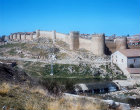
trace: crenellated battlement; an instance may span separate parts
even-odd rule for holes
[[[93,34],[91,35],[92,39],[90,40],[81,38],[80,36],[80,32],[76,31],[73,31],[68,34],[65,34],[54,31],[45,31],[37,30],[33,32],[23,32],[13,33],[9,36],[9,40],[14,41],[34,41],[32,40],[37,39],[41,37],[44,37],[52,39],[54,43],[56,40],[60,40],[67,43],[68,44],[69,44],[70,49],[73,50],[78,50],[79,48],[83,48],[87,50],[92,52],[97,56],[101,56],[105,54],[106,53],[106,49],[107,47],[105,41],[105,34]],[[127,39],[125,38],[118,38],[120,39],[116,39],[113,44],[116,51],[117,50],[122,49],[126,49],[127,47]]]

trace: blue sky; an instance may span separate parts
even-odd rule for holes
[[[76,31],[80,31],[80,33],[104,33],[107,35],[118,34],[116,35],[139,34],[140,32],[140,0],[0,0],[0,35],[7,35],[11,33],[18,32],[28,32],[33,31],[37,29],[44,30],[55,30],[58,32],[67,33],[74,30]]]

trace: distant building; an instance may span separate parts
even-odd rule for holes
[[[103,82],[89,83],[82,83],[74,85],[74,91],[76,94],[80,94],[84,93],[89,94],[93,94],[102,93],[113,92],[119,89],[117,85],[115,85],[117,84],[113,82],[109,82],[105,81],[107,82]]]
[[[129,39],[127,43],[129,44],[127,45],[140,45],[140,40],[134,39]]]
[[[140,35],[138,34],[136,35],[131,36],[131,38],[140,40]]]
[[[140,49],[123,49],[125,50],[121,50],[117,51],[111,55],[111,61],[112,63],[117,65],[123,72],[127,77],[130,77],[130,74],[140,74]]]
[[[80,34],[80,37],[86,39],[91,39],[93,37],[89,34]]]
[[[137,45],[135,46],[140,45],[140,35],[138,34],[139,35],[134,35],[127,37],[128,39],[128,45]]]

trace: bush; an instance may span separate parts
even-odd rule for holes
[[[0,87],[0,95],[6,95],[10,90],[10,85],[7,83],[2,83],[2,85]]]
[[[16,49],[11,49],[11,50],[7,52],[11,55],[16,55],[17,54]]]
[[[52,79],[48,80],[40,80],[39,83],[41,85],[47,89],[49,93],[59,96],[57,95],[61,95],[61,93],[63,90],[61,84],[58,82],[54,80],[56,79]]]

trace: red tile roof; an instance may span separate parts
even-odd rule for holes
[[[119,52],[120,52],[124,55],[128,57],[138,57],[139,56],[140,58],[140,49],[126,49],[122,50],[119,50]]]
[[[140,68],[127,68],[127,71],[132,74],[140,74]]]

